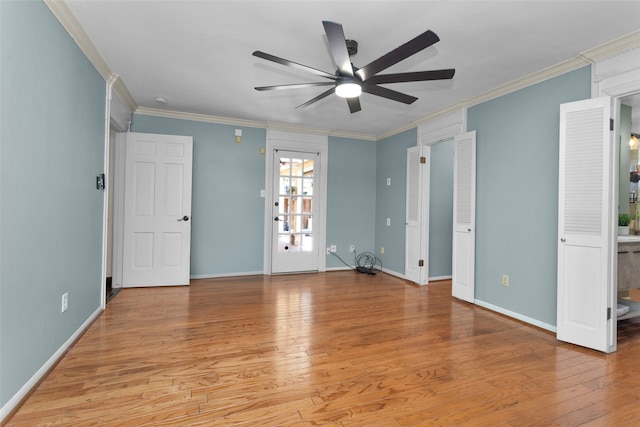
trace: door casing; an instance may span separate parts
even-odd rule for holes
[[[318,152],[320,167],[314,186],[314,200],[318,212],[314,218],[314,237],[317,241],[318,253],[318,271],[323,273],[326,269],[326,253],[322,250],[326,245],[326,208],[328,136],[322,135],[304,134],[272,129],[268,128],[266,145],[265,192],[264,237],[263,245],[264,249],[263,269],[265,274],[272,275],[272,241],[274,221],[272,216],[274,171],[273,172],[274,156],[274,150],[306,152]]]

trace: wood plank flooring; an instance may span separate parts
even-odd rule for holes
[[[109,304],[106,310],[60,362],[7,424],[11,426],[518,426],[640,426],[640,318],[620,322],[618,352],[608,355],[558,342],[553,334],[451,298],[449,280],[420,287],[381,273],[371,276],[348,272],[194,280],[189,287],[122,290]]]

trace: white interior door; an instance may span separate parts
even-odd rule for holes
[[[318,153],[313,153],[279,150],[274,150],[273,161],[273,198],[272,217],[274,223],[272,229],[272,261],[271,272],[276,273],[284,273],[308,271],[318,271],[318,240],[314,232],[314,226],[317,216],[317,204],[315,198],[316,178],[319,172],[320,164],[320,157]]]
[[[455,137],[454,142],[454,207],[452,264],[452,296],[470,302],[474,302],[475,296],[475,207],[476,185],[476,134],[474,130]]]
[[[615,342],[609,338],[615,329],[615,309],[612,317],[612,285],[608,271],[608,258],[612,243],[613,216],[610,209],[611,181],[610,161],[612,148],[610,123],[611,111],[611,98],[605,97],[560,105],[560,120],[558,252],[557,339],[606,352],[615,351]]]
[[[420,285],[428,284],[428,233],[425,233],[423,227],[428,228],[429,221],[428,214],[428,209],[424,209],[424,199],[428,200],[429,178],[429,162],[428,158],[429,146],[418,145],[407,149],[406,205],[405,232],[405,279]]]
[[[123,254],[123,287],[133,287],[174,285],[189,285],[190,261],[192,158],[192,137],[135,133],[126,133],[126,141]]]

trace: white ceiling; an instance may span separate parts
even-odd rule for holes
[[[391,132],[443,109],[525,76],[576,57],[582,52],[638,30],[640,18],[640,1],[524,0],[480,1],[433,0],[429,1],[319,1],[307,0],[285,1],[215,1],[65,0],[67,5],[111,70],[118,74],[139,106],[238,119],[296,125],[330,131],[376,136]],[[367,94],[361,96],[362,111],[351,115],[344,99],[331,96],[306,108],[294,108],[326,90],[321,88],[258,92],[255,86],[324,81],[318,77],[254,57],[251,52],[259,50],[332,73],[336,70],[331,59],[321,20],[329,20],[343,24],[345,37],[359,41],[359,53],[351,58],[356,66],[361,67],[430,28],[440,37],[441,41],[388,69],[386,73],[456,68],[456,76],[450,81],[393,84],[388,87],[420,98],[413,105],[406,105]],[[157,104],[156,97],[166,97],[166,105]]]

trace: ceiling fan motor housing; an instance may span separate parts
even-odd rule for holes
[[[355,40],[347,39],[345,40],[347,49],[349,56],[352,56],[358,53],[358,42]]]

